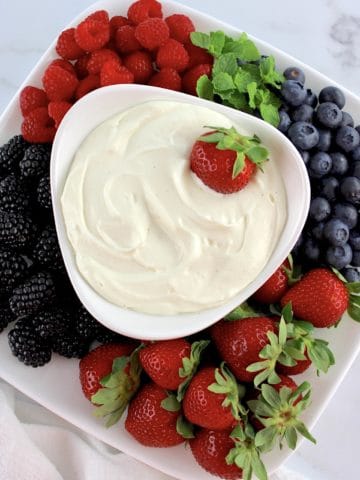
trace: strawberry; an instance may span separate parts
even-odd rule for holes
[[[125,423],[125,429],[142,445],[154,447],[168,447],[177,445],[184,442],[184,438],[177,430],[177,426],[181,417],[179,411],[180,405],[174,409],[168,409],[167,404],[168,396],[166,391],[154,383],[144,385],[130,403],[127,416]]]
[[[184,414],[188,421],[201,427],[213,430],[223,430],[234,426],[239,418],[239,411],[241,408],[239,401],[239,389],[234,377],[228,369],[222,364],[220,368],[206,367],[200,370],[192,379],[185,393],[183,404]]]
[[[176,339],[172,340],[161,341],[147,345],[141,350],[139,355],[142,366],[145,371],[156,384],[165,389],[172,390],[176,390],[183,384],[179,393],[182,399],[182,392],[190,381],[196,370],[199,364],[201,352],[208,345],[209,341],[204,341],[194,342],[192,345],[184,339]]]
[[[211,68],[212,68],[210,64],[200,64],[196,66],[185,72],[182,78],[182,83],[183,91],[187,93],[192,95],[197,96],[197,91],[196,91],[198,79],[202,76],[205,75],[209,76],[211,72]]]
[[[289,448],[295,449],[297,442],[297,432],[314,443],[317,443],[299,417],[310,403],[311,388],[309,382],[303,382],[298,388],[292,380],[287,377],[281,377],[281,383],[273,386],[263,383],[261,387],[261,392],[257,399],[248,401],[248,406],[255,416],[256,423],[261,429],[256,436],[256,444],[263,452],[272,450],[278,438],[281,449],[284,438]]]
[[[283,306],[290,302],[292,306],[295,316],[310,323],[317,328],[331,327],[338,322],[349,306],[349,292],[343,281],[338,278],[332,271],[324,268],[318,268],[310,271],[303,276],[301,280],[294,285],[281,299],[281,305]]]
[[[225,128],[211,127],[217,129],[200,137],[193,146],[190,157],[191,167],[192,171],[202,180],[205,185],[220,193],[227,194],[233,193],[238,191],[245,187],[256,170],[256,166],[264,162],[268,156],[268,151],[260,145],[260,141],[258,137],[246,137],[238,133],[234,127],[229,129]]]
[[[311,365],[313,363],[311,359],[309,357],[306,351],[305,352],[304,351],[305,355],[306,358],[302,360],[297,360],[296,365],[289,366],[283,365],[278,363],[276,366],[276,371],[279,375],[281,378],[281,374],[286,376],[291,375],[297,375],[302,373],[308,369]]]
[[[219,352],[221,357],[228,365],[231,370],[239,381],[249,382],[253,381],[256,375],[255,372],[251,372],[247,371],[247,367],[254,362],[260,360],[259,353],[265,346],[269,344],[268,332],[277,332],[277,327],[276,322],[272,319],[268,317],[251,317],[232,321],[222,320],[211,327],[211,336]]]
[[[211,474],[229,480],[236,480],[242,477],[242,471],[234,464],[227,464],[226,458],[229,453],[235,446],[234,440],[230,437],[231,429],[221,431],[217,431],[205,429],[202,429],[197,432],[195,438],[189,441],[190,445],[191,451],[197,463],[204,469]]]
[[[165,68],[172,68],[179,72],[183,71],[187,68],[189,61],[189,56],[186,50],[182,44],[176,40],[170,38],[165,44],[158,49],[156,57],[156,64],[160,69]]]
[[[83,394],[97,407],[93,414],[100,417],[107,417],[107,426],[111,426],[119,420],[128,403],[139,387],[141,370],[138,359],[138,349],[134,349],[134,344],[105,344],[95,348],[82,358],[79,364],[79,376]]]
[[[292,259],[290,256],[288,260],[287,258],[274,273],[268,279],[253,295],[253,299],[261,303],[266,304],[271,304],[279,302],[281,298],[289,288],[291,284],[295,281],[292,276],[293,272],[293,266]]]

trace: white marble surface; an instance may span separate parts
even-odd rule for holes
[[[292,54],[360,95],[360,2],[356,0],[303,0],[297,3],[286,0],[252,0],[248,2],[241,0],[206,0],[182,0],[184,4],[200,9],[234,25]],[[91,4],[91,0],[63,0],[59,2],[52,0],[0,0],[0,112],[5,108],[10,99],[47,46],[72,17]],[[289,467],[302,473],[312,480],[342,480],[359,478],[356,454],[358,445],[357,436],[360,429],[360,416],[358,407],[360,403],[360,357],[354,364],[340,388],[313,431],[319,443],[316,447],[305,442],[287,463]]]

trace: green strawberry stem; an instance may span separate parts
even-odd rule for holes
[[[291,254],[289,254],[287,258],[287,259],[289,263],[290,267],[283,266],[283,270],[285,271],[288,281],[288,283],[289,287],[293,285],[299,281],[301,277],[301,269],[298,265],[294,265],[293,258]]]
[[[264,383],[261,387],[261,393],[257,400],[252,400],[248,402],[248,406],[265,428],[257,432],[255,438],[255,445],[264,452],[272,450],[274,448],[277,438],[281,449],[284,438],[290,449],[295,449],[298,438],[298,433],[302,435],[310,441],[316,444],[316,441],[309,432],[304,423],[298,418],[308,406],[310,404],[311,388],[309,382],[304,382],[294,391],[284,385],[279,392],[270,385]]]
[[[182,438],[189,439],[194,438],[194,434],[193,432],[194,428],[192,424],[186,420],[184,416],[180,414],[177,419],[176,426],[177,433],[184,437]],[[176,395],[172,393],[168,392],[166,397],[161,403],[161,407],[166,410],[170,412],[179,412],[181,408],[181,403],[177,399]]]
[[[141,345],[133,351],[130,357],[126,356],[119,357],[114,359],[111,373],[103,378],[100,382],[102,386],[91,398],[92,403],[98,407],[94,411],[95,417],[103,417],[107,418],[106,427],[109,427],[118,422],[131,399],[134,395],[140,386],[140,377],[142,369],[139,359],[139,350],[144,346]]]
[[[225,407],[231,407],[231,411],[233,416],[236,420],[240,420],[240,414],[245,416],[247,412],[245,408],[241,403],[240,400],[245,394],[245,388],[238,384],[234,376],[225,365],[225,362],[222,362],[220,368],[215,369],[215,382],[208,386],[208,390],[214,393],[221,394],[225,394],[226,396],[222,404]]]
[[[236,426],[230,435],[236,445],[231,449],[226,458],[227,465],[234,464],[242,470],[242,476],[243,480],[251,480],[253,473],[260,480],[268,480],[266,469],[260,457],[261,449],[255,445],[255,433],[253,427],[246,421],[244,426],[240,424]]]
[[[331,269],[335,274],[346,286],[349,293],[349,301],[348,305],[347,312],[352,319],[360,323],[360,282],[348,282],[345,278],[339,271],[334,268]]]
[[[258,317],[263,315],[253,309],[247,302],[244,302],[233,310],[228,314],[224,317],[224,320],[229,321],[235,321],[240,319]]]
[[[200,363],[201,355],[204,349],[209,345],[210,341],[208,340],[201,340],[192,343],[191,348],[190,357],[186,357],[182,359],[183,366],[179,370],[179,376],[185,380],[179,385],[177,393],[177,399],[180,403],[183,400],[186,390],[191,380],[195,374],[197,370]]]
[[[234,127],[228,128],[215,127],[211,126],[205,126],[215,131],[211,133],[203,135],[197,140],[207,143],[216,143],[216,148],[220,150],[231,150],[236,152],[236,159],[233,166],[232,177],[234,179],[242,172],[245,166],[245,158],[247,158],[256,165],[260,167],[268,159],[269,153],[265,147],[261,145],[261,140],[255,135],[252,137],[241,135]]]

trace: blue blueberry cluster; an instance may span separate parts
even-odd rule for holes
[[[300,68],[290,67],[284,71],[285,80],[281,90],[283,105],[280,110],[280,123],[278,127],[291,141],[299,151],[307,168],[311,183],[312,196],[309,214],[306,225],[298,241],[293,253],[299,263],[310,268],[321,265],[334,267],[342,272],[348,281],[360,281],[360,220],[359,216],[360,198],[360,125],[354,127],[354,120],[350,114],[343,110],[345,103],[345,96],[338,87],[328,86],[322,89],[318,96],[305,86],[305,76]]]

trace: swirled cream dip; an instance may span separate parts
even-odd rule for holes
[[[98,294],[114,304],[138,311],[156,314],[171,314],[199,311],[225,303],[250,283],[261,271],[271,255],[285,224],[287,213],[285,189],[276,162],[272,159],[264,164],[262,173],[259,169],[244,189],[236,193],[225,195],[212,190],[203,184],[190,169],[189,158],[193,144],[198,137],[206,132],[204,124],[227,128],[235,126],[241,134],[254,135],[240,126],[234,124],[227,117],[208,108],[185,103],[165,101],[151,101],[122,112],[94,129],[83,142],[76,153],[68,174],[62,196],[62,209],[68,236],[75,253],[77,266],[82,275]]]

